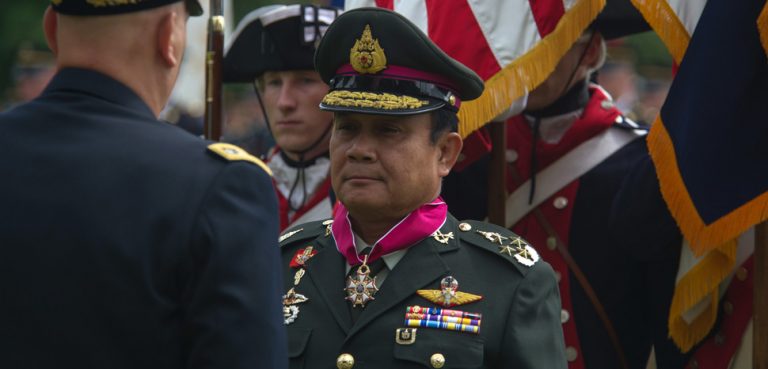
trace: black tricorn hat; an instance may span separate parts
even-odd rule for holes
[[[381,8],[358,8],[344,13],[331,25],[321,41],[315,56],[315,68],[332,89],[319,105],[322,110],[394,115],[405,115],[422,113],[445,107],[457,112],[461,101],[471,100],[480,96],[484,87],[482,79],[473,71],[450,57],[437,46],[415,25],[400,14]]]
[[[121,14],[139,11],[167,5],[178,2],[183,0],[144,0],[140,1],[122,0],[51,0],[52,9],[61,14],[84,16]],[[184,0],[185,4],[190,15],[195,16],[203,15],[203,10],[198,0]]]
[[[316,44],[339,13],[339,9],[310,5],[272,5],[259,8],[246,15],[239,23],[225,54],[223,66],[223,82],[252,82],[266,71],[303,70],[314,70],[313,59]]]
[[[606,40],[614,39],[651,30],[649,25],[641,14],[630,0],[607,0],[605,6],[593,22],[590,28],[599,31]]]

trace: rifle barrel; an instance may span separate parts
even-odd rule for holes
[[[208,37],[206,59],[206,104],[204,134],[207,139],[218,141],[222,135],[222,121],[223,117],[222,102],[222,71],[225,21],[222,7],[221,0],[211,0],[210,6],[211,12],[208,27]]]

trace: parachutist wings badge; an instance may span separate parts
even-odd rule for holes
[[[481,300],[483,297],[479,295],[458,291],[458,282],[453,276],[446,276],[441,282],[441,290],[417,290],[418,295],[434,303],[447,308],[450,307],[467,304]]]

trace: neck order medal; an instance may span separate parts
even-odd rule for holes
[[[358,269],[355,274],[348,277],[345,290],[347,294],[346,300],[352,301],[354,307],[360,306],[364,308],[366,303],[374,299],[373,295],[378,291],[378,287],[376,285],[376,277],[371,278],[369,275],[370,269],[367,264],[368,256],[366,255],[362,265]]]

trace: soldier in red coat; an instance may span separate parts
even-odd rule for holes
[[[666,320],[675,279],[675,271],[681,240],[674,223],[645,224],[656,221],[639,218],[637,208],[654,206],[653,214],[668,214],[660,197],[655,176],[641,176],[633,174],[638,163],[649,161],[645,140],[646,128],[624,117],[606,91],[589,81],[592,72],[601,66],[605,58],[605,42],[600,32],[589,29],[572,45],[550,76],[527,96],[527,106],[524,112],[507,120],[507,145],[506,149],[507,179],[506,226],[536,245],[538,252],[556,269],[562,300],[562,321],[570,369],[644,368],[653,345],[661,367],[681,367],[679,352],[667,337]],[[460,218],[483,219],[487,217],[488,160],[488,133],[482,130],[467,139],[463,159],[456,171],[444,182],[443,195],[451,211]],[[626,207],[618,207],[618,196],[628,200]]]
[[[337,9],[304,5],[271,5],[254,10],[243,18],[234,34],[233,41],[226,54],[224,64],[224,82],[245,82],[254,84],[265,115],[265,119],[276,144],[267,156],[267,163],[272,171],[279,203],[280,229],[284,230],[289,226],[330,217],[334,201],[332,194],[329,173],[328,145],[331,131],[332,114],[320,110],[318,106],[329,88],[313,68],[313,58],[315,46],[328,26],[338,14]]]

